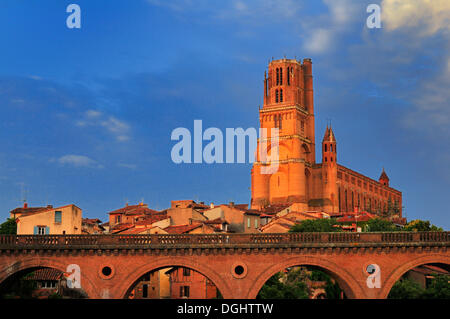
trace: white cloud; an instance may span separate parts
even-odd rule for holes
[[[381,15],[382,21],[386,30],[391,31],[403,28],[417,28],[418,35],[423,36],[431,35],[441,30],[450,31],[450,0],[410,0],[406,1],[402,0],[383,0],[381,4],[382,8]]]
[[[364,12],[361,4],[354,1],[346,0],[323,0],[324,4],[328,7],[328,13],[320,16],[311,18],[308,20],[303,22],[303,31],[306,35],[304,38],[303,49],[310,53],[316,54],[325,53],[334,47],[336,41],[335,40],[350,29],[351,24],[360,16],[359,11]]]
[[[103,166],[99,164],[98,163],[97,161],[93,160],[86,156],[69,154],[70,155],[65,155],[61,157],[56,160],[59,163],[63,165],[68,165],[76,167],[80,167],[99,168],[103,168]]]
[[[306,38],[305,45],[305,47],[309,52],[314,53],[321,53],[327,51],[331,44],[332,38],[332,33],[330,30],[319,28],[320,29],[313,30],[310,37]]]
[[[96,110],[89,110],[84,113],[83,119],[76,122],[76,125],[81,127],[90,126],[95,126],[103,128],[115,137],[117,141],[122,142],[128,141],[130,138],[129,134],[130,132],[130,126],[125,122],[116,118],[116,117],[108,115]]]
[[[136,169],[137,167],[137,165],[135,164],[123,163],[119,163],[118,166],[130,169]]]

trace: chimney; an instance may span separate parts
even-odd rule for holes
[[[214,208],[214,203],[211,203],[210,206],[210,208]]]
[[[25,201],[23,207],[24,208],[28,208],[28,205]]]
[[[234,202],[229,202],[229,206],[232,207],[234,207]]]
[[[53,205],[47,205],[47,208],[53,208]]]

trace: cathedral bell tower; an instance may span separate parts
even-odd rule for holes
[[[259,110],[260,128],[267,128],[267,142],[271,140],[271,128],[279,128],[278,170],[270,174],[261,174],[261,167],[268,163],[261,162],[259,151],[252,169],[252,198],[251,207],[257,210],[270,204],[301,203],[307,209],[312,187],[311,174],[312,167],[315,163],[315,139],[313,89],[312,66],[311,59],[304,59],[303,63],[295,59],[281,59],[271,61],[264,76],[263,108]],[[270,157],[272,150],[268,148],[267,153]],[[261,141],[258,139],[258,150]]]

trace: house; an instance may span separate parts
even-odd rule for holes
[[[218,297],[218,291],[213,282],[201,274],[191,269],[182,267],[174,267],[166,272],[170,279],[170,295],[171,299],[213,299]]]
[[[97,219],[82,218],[82,233],[85,234],[102,234],[105,232],[105,228],[102,225],[102,224],[101,220]]]
[[[28,207],[26,202],[24,206],[10,211],[10,218],[16,218],[17,226],[17,235],[24,235],[29,234],[42,235],[69,234],[82,234],[82,210],[74,204],[54,208],[50,204],[46,207]]]
[[[232,201],[228,204],[222,204],[217,206],[211,205],[210,208],[203,211],[203,215],[209,220],[224,219],[228,224],[227,228],[229,232],[241,233],[246,232],[259,232],[258,229],[260,225],[260,212],[256,210],[249,210],[248,205],[244,204],[235,205]]]

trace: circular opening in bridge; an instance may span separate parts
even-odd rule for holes
[[[112,269],[108,266],[106,266],[102,268],[102,273],[105,277],[109,277],[112,273]]]
[[[240,265],[236,266],[234,270],[235,272],[235,274],[240,275],[242,275],[244,272],[244,267]]]
[[[236,262],[238,263],[233,264],[231,271],[232,274],[234,278],[239,279],[240,279],[244,278],[247,274],[247,267],[244,263],[240,262]]]
[[[373,274],[376,270],[376,266],[372,264],[371,264],[367,266],[366,269],[367,273],[369,274]]]

